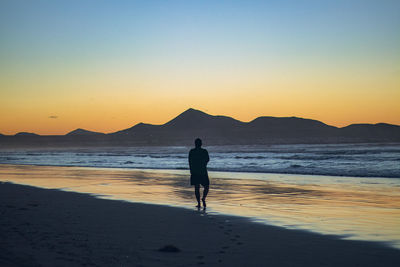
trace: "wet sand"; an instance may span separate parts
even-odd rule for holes
[[[202,266],[385,266],[400,266],[400,250],[383,246],[377,243],[361,241],[341,240],[336,237],[254,223],[242,218],[208,214],[201,211],[146,204],[138,204],[121,201],[101,199],[85,194],[6,183],[0,183],[0,266]],[[163,252],[158,249],[170,244],[179,252]]]
[[[211,215],[221,214],[246,217],[261,223],[297,230],[305,230],[326,235],[336,235],[344,239],[382,242],[400,250],[400,179],[368,178],[321,176],[278,175],[253,173],[210,172],[211,182],[207,213]],[[162,205],[192,209],[195,202],[193,189],[189,184],[189,176],[187,170],[148,170],[128,169],[17,165],[0,165],[0,181],[34,186],[43,188],[92,194],[99,198],[129,201],[129,202]]]

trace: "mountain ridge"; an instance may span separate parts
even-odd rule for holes
[[[25,136],[41,136],[35,133],[27,132],[19,132],[14,135],[15,136],[22,136],[20,137]]]
[[[92,131],[87,130],[80,128],[78,128],[74,130],[69,132],[70,133],[65,134],[65,136],[72,135],[96,135],[100,134],[100,135],[104,134],[104,133]]]
[[[353,124],[343,127],[337,127],[329,125],[317,120],[297,117],[283,117],[261,116],[248,122],[244,122],[227,116],[219,115],[211,115],[199,110],[190,108],[163,124],[149,124],[141,122],[122,130],[107,134],[85,130],[80,128],[74,130],[64,135],[43,136],[30,133],[22,133],[17,136],[0,136],[0,146],[14,145],[73,146],[120,146],[129,145],[133,146],[140,145],[182,145],[191,144],[195,138],[199,137],[207,140],[207,144],[218,145],[242,145],[300,143],[309,143],[388,142],[400,142],[400,126],[386,123],[366,124],[361,123]]]

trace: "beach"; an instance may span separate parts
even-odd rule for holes
[[[120,201],[101,199],[85,194],[46,189],[7,183],[0,183],[1,219],[0,266],[196,266],[200,265],[209,266],[398,266],[400,262],[400,251],[373,242],[342,240],[334,236],[323,235],[297,230],[292,230],[251,222],[241,217],[210,215],[202,211]],[[178,252],[164,252],[159,250],[169,245]]]
[[[336,185],[326,177],[324,186],[316,186],[319,177],[302,177],[302,183],[293,183],[299,177],[266,175],[267,179],[257,174],[211,173],[212,183],[207,210],[195,209],[192,189],[187,183],[188,177],[184,171],[116,169],[72,167],[16,165],[0,165],[0,187],[1,219],[0,266],[241,266],[398,266],[400,262],[400,251],[398,247],[398,193],[395,185],[363,184],[356,186],[348,178],[345,190],[336,176]]]
[[[207,214],[216,215],[232,215],[244,217],[256,222],[283,227],[287,229],[304,230],[326,235],[335,235],[343,239],[374,241],[400,249],[400,180],[393,178],[373,178],[303,175],[257,173],[235,172],[211,172],[211,188],[208,198]],[[0,181],[52,189],[90,194],[98,198],[118,200],[139,203],[162,205],[183,208],[192,210],[195,203],[193,188],[189,185],[189,174],[187,170],[170,170],[82,167],[15,165],[1,164],[0,169]]]

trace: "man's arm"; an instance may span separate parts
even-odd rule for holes
[[[189,164],[190,172],[192,172],[192,149],[189,153],[188,160]]]

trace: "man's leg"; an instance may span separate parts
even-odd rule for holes
[[[197,207],[198,207],[202,206],[200,204],[200,186],[201,185],[197,184],[195,186],[195,193],[196,199],[198,203]]]
[[[205,185],[207,186],[204,186],[203,194],[202,203],[203,201],[203,206],[206,207],[206,202],[205,200],[207,196],[209,189],[209,185]]]

